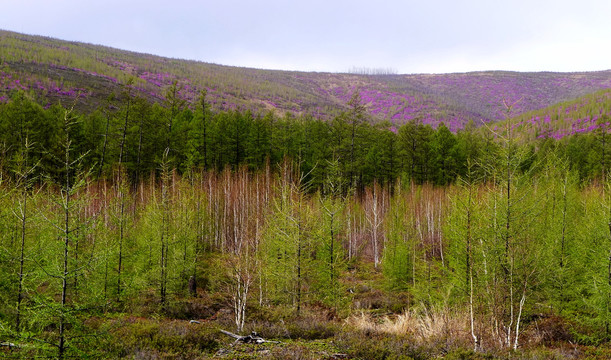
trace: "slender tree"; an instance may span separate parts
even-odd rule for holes
[[[168,88],[165,94],[165,104],[167,112],[166,129],[167,129],[166,140],[166,149],[170,149],[170,151],[175,151],[174,135],[173,131],[175,123],[179,113],[182,111],[186,104],[186,100],[181,97],[182,86],[178,84],[175,80],[172,85]]]
[[[322,259],[319,269],[325,279],[320,280],[321,292],[327,296],[330,303],[337,308],[340,288],[339,276],[342,265],[342,250],[338,239],[342,226],[342,213],[345,207],[346,200],[344,194],[343,187],[343,183],[340,172],[338,159],[330,161],[328,174],[323,195],[320,198],[323,219],[326,220],[323,229],[329,233],[323,235],[322,246],[320,250]]]
[[[381,250],[384,246],[383,238],[381,228],[383,224],[385,214],[388,200],[386,191],[375,181],[371,189],[366,189],[365,196],[365,205],[364,203],[366,218],[370,227],[372,253],[375,267],[377,268],[381,260],[380,255]]]
[[[70,290],[69,283],[71,279],[81,273],[90,266],[93,259],[93,255],[79,259],[76,250],[77,237],[86,231],[88,221],[79,218],[79,214],[82,208],[81,202],[77,196],[86,186],[90,173],[82,169],[82,164],[85,154],[79,154],[74,152],[73,132],[78,123],[78,118],[74,116],[72,108],[63,110],[62,123],[62,131],[63,135],[62,146],[62,158],[56,159],[62,163],[62,177],[59,190],[60,196],[56,203],[59,211],[57,221],[51,220],[51,224],[59,233],[58,237],[61,241],[58,269],[59,273],[54,275],[52,270],[47,270],[41,261],[39,262],[45,273],[49,274],[60,281],[60,287],[59,302],[57,306],[58,341],[57,346],[58,351],[57,356],[60,360],[64,358],[69,347],[67,332],[69,326],[75,325],[72,321],[74,310],[70,303]]]
[[[19,193],[18,207],[14,213],[20,224],[19,268],[18,275],[18,283],[15,328],[18,333],[21,328],[21,318],[22,302],[24,298],[24,285],[26,253],[26,241],[28,237],[27,230],[30,220],[30,211],[28,204],[35,179],[34,180],[33,175],[37,164],[31,165],[29,163],[30,153],[32,149],[32,145],[26,136],[22,145],[22,149],[19,157],[17,161],[18,164],[15,170],[16,180],[16,187]]]

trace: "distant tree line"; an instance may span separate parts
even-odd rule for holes
[[[289,113],[280,116],[272,112],[265,114],[235,111],[212,112],[206,101],[206,93],[202,93],[197,103],[189,103],[180,98],[180,89],[176,84],[167,90],[164,102],[152,104],[145,99],[134,96],[128,83],[121,93],[112,95],[92,113],[74,114],[76,120],[71,129],[73,151],[83,154],[83,167],[95,169],[92,174],[101,178],[110,178],[119,162],[132,184],[159,172],[166,148],[168,165],[182,174],[194,169],[210,170],[237,169],[244,166],[253,171],[260,171],[268,164],[281,164],[285,158],[295,160],[312,189],[320,188],[328,175],[330,161],[337,161],[341,180],[361,190],[375,181],[381,184],[394,184],[398,179],[419,184],[448,185],[468,172],[468,158],[476,172],[501,159],[492,159],[490,155],[495,153],[497,133],[468,124],[463,130],[453,133],[442,123],[436,128],[414,121],[398,126],[385,122],[373,124],[368,121],[365,106],[357,94],[349,101],[349,109],[327,122],[308,115],[296,116]],[[23,92],[14,92],[7,104],[0,104],[0,164],[6,172],[14,167],[20,144],[27,138],[31,146],[30,154],[32,161],[39,164],[36,169],[38,175],[59,177],[60,158],[57,145],[65,105],[56,104],[45,109]],[[600,174],[611,166],[611,140],[604,126],[595,132],[571,136],[560,140],[540,139],[522,144],[531,153],[522,165],[523,171],[552,152],[566,159],[582,181],[600,178]]]
[[[348,73],[352,74],[363,75],[397,75],[398,71],[394,68],[390,67],[386,68],[380,68],[358,67],[353,67],[348,70]]]

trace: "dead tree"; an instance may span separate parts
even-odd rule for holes
[[[233,344],[234,345],[238,343],[258,344],[267,343],[281,343],[278,341],[273,341],[267,340],[261,337],[255,332],[251,332],[251,334],[243,336],[232,333],[221,329],[220,332],[221,332],[235,339],[236,339]]]

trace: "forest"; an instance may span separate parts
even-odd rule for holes
[[[215,356],[219,358],[346,358],[365,359],[608,358],[611,354],[611,150],[608,115],[598,116],[593,130],[560,137],[531,136],[517,125],[525,121],[512,117],[513,103],[498,104],[506,119],[495,126],[470,124],[454,133],[442,123],[435,128],[416,120],[400,125],[370,121],[359,92],[352,93],[347,109],[328,121],[304,115],[211,110],[204,90],[194,102],[182,98],[178,82],[168,87],[161,102],[155,104],[135,95],[129,81],[95,110],[81,111],[77,93],[72,103],[42,104],[28,92],[14,91],[0,109],[0,355],[9,358],[78,358],[195,359]],[[218,329],[244,334],[252,331],[281,343],[235,347]]]

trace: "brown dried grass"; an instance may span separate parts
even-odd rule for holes
[[[452,343],[469,344],[470,339],[469,316],[467,312],[444,310],[417,310],[411,309],[397,315],[387,315],[380,317],[375,317],[368,313],[362,312],[349,317],[346,321],[346,325],[360,331],[371,333],[386,334],[391,334],[397,336],[407,336],[413,339],[420,344],[427,344],[439,342]]]

